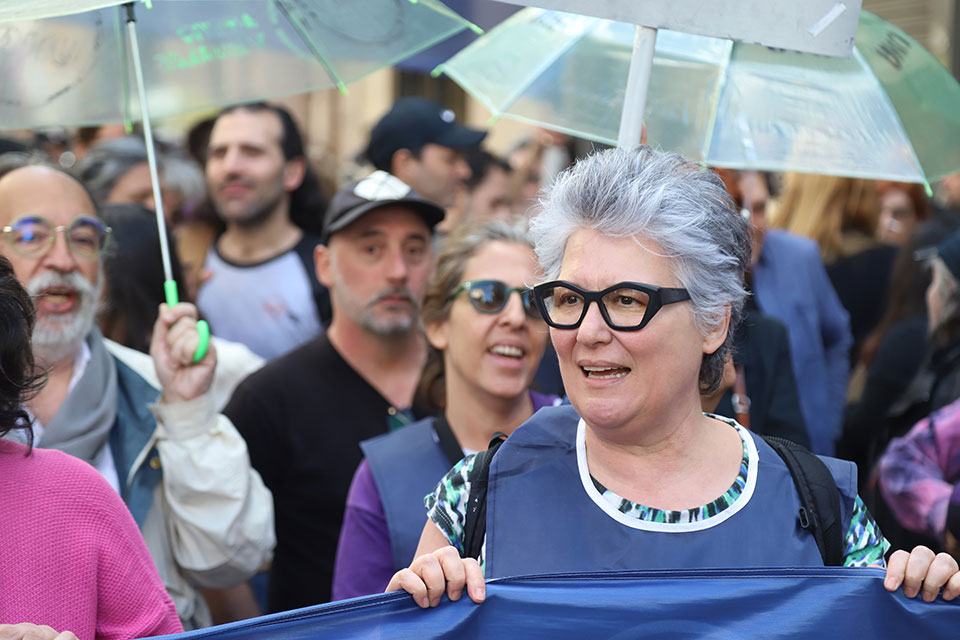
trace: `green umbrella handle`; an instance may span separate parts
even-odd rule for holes
[[[197,322],[197,328],[199,341],[193,357],[193,363],[197,363],[203,359],[208,351],[210,339],[210,329],[208,323],[202,319]],[[179,300],[176,280],[166,280],[164,283],[165,297],[167,305],[171,307],[177,305]]]

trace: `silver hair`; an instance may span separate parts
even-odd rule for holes
[[[556,279],[559,273],[567,241],[576,230],[586,228],[614,238],[639,236],[656,244],[672,262],[675,275],[690,294],[694,321],[704,336],[720,325],[729,309],[731,319],[726,341],[714,354],[706,354],[701,365],[700,386],[702,392],[715,391],[721,379],[724,363],[745,298],[744,275],[750,259],[749,225],[734,209],[731,199],[718,175],[689,162],[678,154],[655,152],[645,145],[630,149],[611,149],[593,154],[559,175],[543,192],[541,200],[542,212],[532,219],[530,226],[540,264],[548,280]]]
[[[91,147],[78,163],[74,172],[75,176],[88,187],[99,205],[103,203],[117,182],[136,165],[148,162],[146,145],[142,137],[137,135],[128,135],[121,137],[104,140]],[[158,163],[163,163],[158,156]],[[160,165],[157,170],[163,170]]]
[[[163,183],[168,187],[177,191],[185,204],[193,204],[205,198],[207,187],[203,169],[191,158],[178,150],[172,149],[163,154]]]

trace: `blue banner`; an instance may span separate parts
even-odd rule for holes
[[[760,637],[847,638],[960,638],[960,605],[956,602],[925,602],[883,589],[883,570],[854,568],[778,569],[615,572],[511,578],[488,582],[486,602],[476,605],[464,595],[458,602],[443,601],[436,609],[421,610],[405,592],[353,599],[170,636],[182,640],[396,638],[453,638],[457,639],[542,637],[560,640],[667,637],[724,640]]]

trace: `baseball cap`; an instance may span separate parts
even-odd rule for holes
[[[478,147],[486,135],[486,131],[469,128],[457,123],[453,112],[428,99],[417,97],[405,97],[397,100],[390,109],[373,128],[365,154],[368,160],[378,169],[388,171],[394,153],[400,149],[408,149],[418,151],[426,144],[434,144],[459,149]]]
[[[364,179],[350,183],[338,191],[333,197],[324,217],[321,241],[325,244],[331,235],[349,225],[371,211],[385,206],[398,204],[406,206],[420,215],[431,230],[445,215],[444,209],[435,203],[418,195],[409,185],[385,171],[376,171]]]

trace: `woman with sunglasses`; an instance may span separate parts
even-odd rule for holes
[[[431,351],[420,382],[421,401],[436,410],[438,415],[361,444],[365,455],[351,485],[335,564],[333,598],[341,599],[383,591],[393,574],[411,562],[425,521],[423,500],[445,473],[467,453],[485,450],[495,432],[509,433],[542,406],[559,403],[559,399],[528,390],[546,345],[547,329],[526,288],[535,278],[536,260],[526,232],[518,225],[489,220],[462,226],[445,240],[424,297],[422,316]]]
[[[802,503],[788,468],[771,446],[733,421],[701,413],[700,396],[720,384],[729,341],[744,301],[743,277],[751,255],[748,225],[735,211],[719,177],[673,154],[657,153],[644,146],[633,149],[614,149],[593,155],[559,176],[544,194],[542,211],[531,223],[537,254],[547,281],[535,288],[535,300],[548,324],[571,405],[542,410],[509,437],[489,460],[484,543],[478,556],[462,557],[474,456],[456,464],[427,500],[428,516],[413,564],[395,575],[387,590],[408,590],[420,606],[436,606],[444,593],[458,600],[465,586],[474,602],[485,598],[484,578],[558,572],[717,567],[823,566],[824,560],[814,536],[797,523]],[[857,494],[853,463],[822,457],[838,491],[840,520],[838,564],[849,566],[882,565],[887,544]],[[884,586],[932,601],[942,586],[945,600],[960,596],[960,574],[953,558],[920,547],[910,554],[900,550],[891,557]]]

